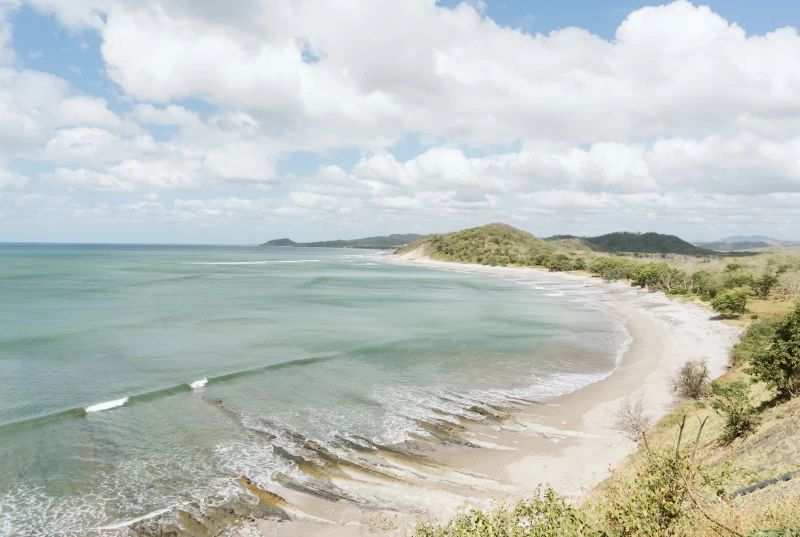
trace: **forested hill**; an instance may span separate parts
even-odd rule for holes
[[[698,247],[673,235],[668,235],[651,232],[647,233],[617,232],[584,239],[600,251],[618,253],[664,253],[700,256],[707,255],[715,255],[714,251]]]
[[[366,248],[389,249],[401,247],[423,237],[423,235],[413,234],[393,234],[386,236],[377,236],[351,240],[342,240],[300,243],[295,242],[287,238],[271,240],[261,245],[264,246],[316,247],[343,248]]]
[[[542,257],[551,255],[555,248],[546,242],[526,232],[505,224],[495,223],[452,233],[430,235],[418,240],[399,250],[398,254],[423,255],[436,259],[465,263],[500,265],[514,264],[519,265],[539,265]]]
[[[696,246],[673,235],[668,235],[651,232],[645,233],[615,232],[595,237],[577,237],[569,235],[556,235],[545,239],[550,242],[567,247],[572,243],[578,242],[595,251],[613,253],[675,254],[695,256],[720,255],[719,253],[702,247]]]

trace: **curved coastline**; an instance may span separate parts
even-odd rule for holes
[[[604,311],[622,320],[631,338],[620,363],[608,376],[569,393],[552,398],[548,407],[523,410],[523,418],[533,421],[531,428],[542,433],[543,437],[533,438],[510,431],[499,431],[498,444],[511,443],[519,446],[518,452],[510,456],[496,455],[482,457],[473,453],[455,454],[446,461],[499,477],[504,477],[531,491],[540,483],[551,483],[558,492],[579,497],[604,480],[617,463],[634,450],[635,445],[614,429],[614,411],[627,396],[643,397],[649,414],[655,419],[661,418],[676,404],[669,382],[675,371],[689,359],[707,358],[713,379],[727,371],[730,351],[742,330],[715,320],[712,313],[695,304],[676,301],[659,292],[653,293],[618,282],[605,282],[595,277],[578,274],[549,272],[530,268],[496,267],[453,263],[412,256],[386,256],[385,262],[493,276],[509,279],[534,276],[539,281],[554,284],[573,283],[595,288]]]

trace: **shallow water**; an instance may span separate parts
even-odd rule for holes
[[[511,397],[534,399],[565,393],[607,375],[615,366],[625,335],[617,321],[592,305],[592,296],[579,286],[543,284],[534,277],[517,281],[381,263],[379,251],[243,247],[62,245],[0,245],[0,535],[46,535],[123,534],[124,523],[177,507],[212,505],[242,493],[234,475],[244,475],[266,488],[280,475],[307,480],[290,455],[299,453],[306,438],[340,454],[349,443],[369,441],[386,445],[429,434],[420,424],[448,413],[466,415],[474,405],[503,404]]]

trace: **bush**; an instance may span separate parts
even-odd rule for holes
[[[714,310],[726,317],[739,317],[746,312],[746,305],[749,292],[746,288],[741,287],[726,291],[718,295],[711,301],[711,305]]]
[[[800,272],[796,271],[790,272],[783,271],[780,275],[778,281],[778,288],[785,298],[795,299],[800,297]]]
[[[712,385],[712,394],[714,398],[712,402],[712,408],[725,419],[723,441],[729,443],[738,438],[755,431],[759,421],[756,408],[750,404],[750,385],[744,381],[735,381],[727,384],[723,384],[715,381]]]
[[[767,340],[767,344],[755,353],[752,357],[747,371],[756,380],[769,383],[777,388],[780,392],[794,395],[800,386],[800,300],[795,305],[795,310],[774,323],[774,332]]]
[[[660,262],[641,265],[632,270],[630,278],[632,285],[636,285],[642,287],[646,287],[652,291],[658,290],[669,291],[682,284],[686,279],[686,275],[681,271],[675,268],[670,267],[667,263]]]
[[[769,272],[764,272],[761,277],[753,281],[751,285],[754,292],[761,298],[767,298],[771,290],[778,282],[778,278],[776,275]]]
[[[602,257],[593,262],[588,269],[593,273],[601,276],[606,280],[617,280],[630,278],[632,271],[637,267],[636,263],[628,259],[611,257]]]
[[[721,275],[707,270],[700,270],[693,273],[691,277],[692,285],[692,289],[696,294],[700,295],[703,300],[710,300],[715,297],[724,289],[722,282]]]
[[[550,537],[555,535],[568,537],[595,536],[600,537],[600,534],[590,529],[584,521],[582,513],[568,504],[564,498],[555,492],[549,486],[545,489],[537,488],[532,500],[518,502],[511,510],[504,506],[494,513],[489,514],[479,509],[473,509],[460,513],[443,526],[434,526],[420,521],[413,530],[412,537]]]
[[[620,406],[613,414],[616,419],[614,426],[615,429],[625,434],[630,440],[638,442],[642,439],[642,435],[648,430],[652,423],[652,418],[646,411],[643,397],[632,397],[624,399]]]
[[[681,472],[688,473],[688,462],[686,457],[676,458],[673,450],[663,450],[640,465],[632,483],[620,484],[610,487],[608,505],[605,509],[605,522],[611,536],[654,536],[669,535],[669,529],[681,515],[684,504],[688,498],[687,490],[679,480],[670,478],[662,472],[662,468],[671,475],[677,475],[679,467]]]
[[[578,257],[580,258],[576,258],[573,262],[572,269],[575,270],[584,270],[587,268],[587,264],[584,258]]]
[[[672,380],[672,388],[681,399],[699,399],[708,395],[710,391],[710,372],[707,365],[707,359],[703,358],[704,359],[688,361],[681,367]]]

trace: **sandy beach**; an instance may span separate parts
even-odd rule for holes
[[[477,423],[466,420],[434,433],[468,440],[469,446],[453,440],[425,454],[426,462],[413,470],[418,479],[404,484],[410,505],[428,505],[423,513],[418,510],[374,511],[358,509],[347,505],[292,495],[286,497],[304,513],[290,522],[259,522],[258,529],[263,536],[335,536],[404,535],[417,519],[445,520],[464,504],[486,507],[498,500],[519,498],[533,492],[539,484],[550,483],[556,490],[577,499],[606,478],[614,467],[635,448],[635,444],[614,429],[614,412],[626,397],[642,397],[648,412],[655,421],[676,404],[669,381],[679,367],[688,360],[706,358],[714,378],[726,372],[731,346],[737,341],[740,330],[716,320],[714,314],[695,304],[685,303],[620,282],[607,282],[585,275],[543,272],[533,269],[467,265],[434,261],[424,258],[386,256],[386,262],[514,279],[534,276],[543,282],[583,285],[597,292],[597,304],[623,321],[631,339],[620,365],[610,376],[571,393],[540,402],[523,405],[501,416]]]

